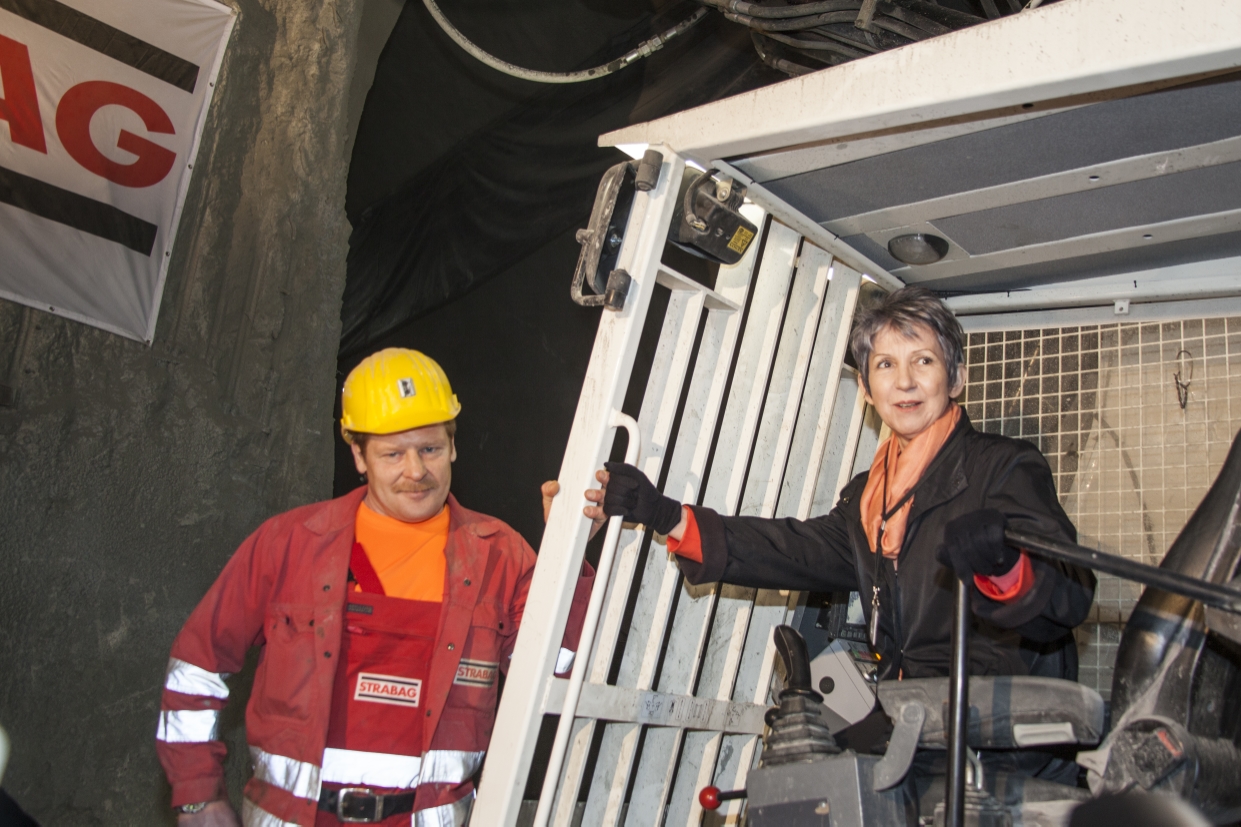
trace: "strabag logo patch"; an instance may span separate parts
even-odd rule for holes
[[[487,662],[462,659],[454,679],[454,684],[479,687],[489,687],[495,682],[499,665],[498,662]]]
[[[353,699],[359,701],[385,703],[416,708],[419,705],[422,681],[417,679],[370,673],[359,673]]]

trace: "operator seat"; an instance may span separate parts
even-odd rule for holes
[[[968,744],[975,749],[1012,749],[1059,744],[1096,745],[1104,735],[1105,707],[1102,697],[1092,689],[1071,681],[1042,677],[1018,676],[970,677],[969,690]],[[924,749],[947,749],[946,721],[948,716],[949,677],[882,682],[878,688],[879,699],[887,715],[899,726],[905,719],[905,708],[911,704],[919,704],[926,710],[919,731],[917,746]]]

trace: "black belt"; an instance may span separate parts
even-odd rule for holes
[[[374,794],[366,787],[346,787],[339,789],[322,789],[318,804],[318,809],[333,813],[344,823],[378,823],[393,815],[412,811],[414,806],[415,792],[392,794]]]

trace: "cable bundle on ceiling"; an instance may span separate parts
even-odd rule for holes
[[[1036,8],[1046,0],[992,0],[956,0],[979,13],[968,13],[933,0],[775,0],[771,4],[746,0],[696,0],[702,6],[680,22],[606,64],[574,72],[551,72],[522,68],[482,50],[451,23],[434,0],[422,1],[442,30],[463,49],[483,63],[510,76],[542,83],[576,83],[607,76],[651,55],[701,21],[709,9],[715,9],[732,21],[748,27],[757,53],[766,64],[795,77],[827,66],[835,65],[985,22],[1009,14]],[[1002,12],[998,4],[1007,6]]]
[[[976,0],[976,15],[929,0],[812,0],[808,2],[764,3],[741,0],[698,0],[704,5],[720,11],[726,18],[749,28],[756,51],[766,64],[790,75],[806,74],[827,65],[835,65],[967,27],[1023,10],[1020,0]],[[1024,8],[1035,8],[1042,0],[1030,0]],[[1007,6],[1002,12],[997,3]]]

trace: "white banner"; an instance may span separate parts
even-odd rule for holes
[[[210,0],[0,0],[0,296],[149,343],[152,339],[174,237],[223,53],[235,19],[234,10]]]

